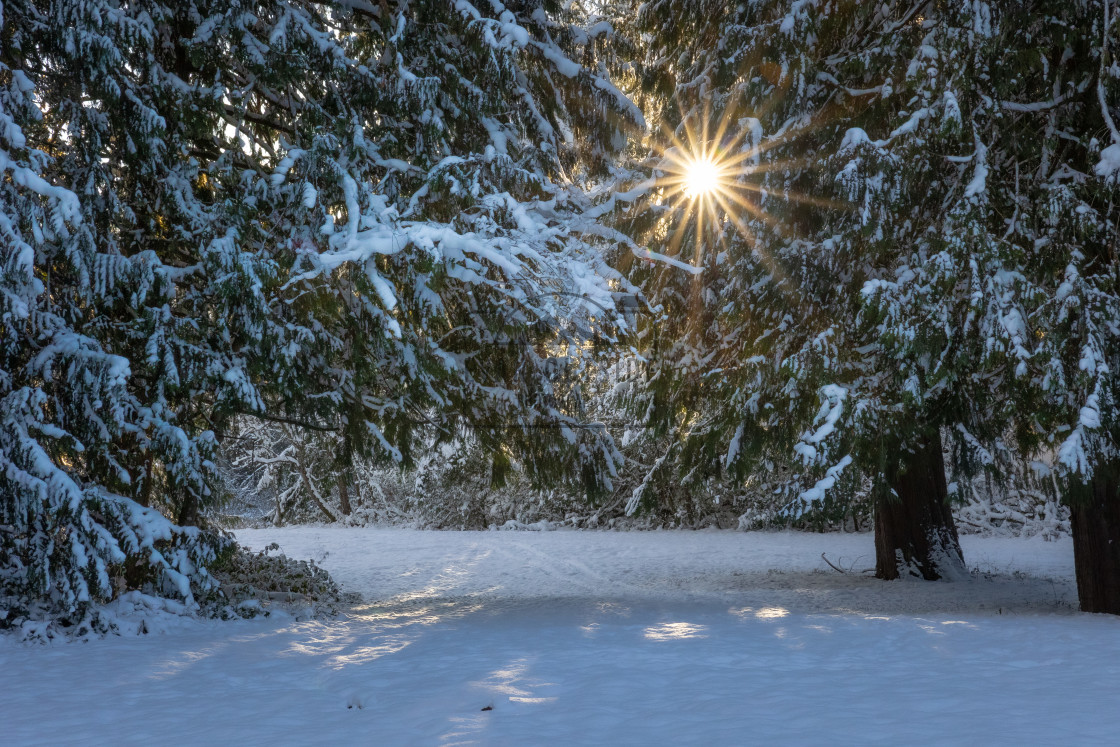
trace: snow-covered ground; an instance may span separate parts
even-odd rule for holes
[[[339,619],[299,623],[287,616],[225,623],[182,620],[149,635],[43,647],[0,639],[0,743],[7,744],[461,744],[540,745],[806,744],[1114,744],[1120,734],[1120,618],[1077,613],[1070,542],[964,537],[963,544],[974,578],[951,583],[880,582],[858,573],[873,564],[871,536],[720,532],[424,532],[404,530],[294,528],[240,532],[240,540],[256,549],[275,541],[292,557],[315,558],[364,601]],[[851,573],[839,574],[825,566],[820,552]]]

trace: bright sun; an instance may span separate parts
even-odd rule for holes
[[[767,151],[787,141],[791,135],[764,137],[759,119],[749,116],[739,104],[725,102],[721,117],[712,118],[709,102],[679,101],[680,123],[671,129],[667,125],[652,143],[654,156],[659,157],[654,168],[656,190],[650,193],[664,208],[658,228],[666,256],[699,268],[709,253],[718,254],[735,234],[749,242],[755,242],[754,230],[759,226],[776,227],[777,220],[766,212],[763,177],[767,172],[792,167],[790,163],[761,158]],[[843,204],[786,191],[781,198],[832,209],[845,209]]]
[[[708,157],[703,157],[689,163],[686,168],[684,189],[686,196],[694,199],[705,196],[717,190],[720,186],[720,171],[716,164]]]
[[[728,105],[718,119],[712,119],[708,103],[700,102],[688,111],[682,106],[679,126],[666,128],[651,143],[654,157],[655,191],[651,193],[664,208],[658,231],[662,233],[666,256],[700,267],[708,251],[717,252],[735,233],[753,242],[750,224],[757,221],[770,223],[760,204],[762,190],[756,177],[772,166],[760,164],[761,155],[777,141],[764,141],[757,119],[743,117],[742,107]],[[757,124],[747,127],[748,119]]]

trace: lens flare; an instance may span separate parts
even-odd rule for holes
[[[719,166],[708,157],[703,157],[693,161],[686,166],[684,182],[684,191],[687,197],[694,199],[710,195],[720,188],[721,176]]]

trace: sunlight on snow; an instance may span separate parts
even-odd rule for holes
[[[489,550],[470,562],[452,561],[422,588],[405,592],[374,604],[367,604],[353,609],[353,618],[368,626],[365,634],[359,637],[354,634],[352,626],[342,621],[300,623],[302,639],[291,644],[286,652],[310,656],[327,656],[326,666],[335,669],[366,663],[400,651],[418,640],[421,628],[473,614],[482,608],[482,603],[464,604],[461,599],[443,599],[443,595],[461,586],[465,579],[470,579],[478,562],[489,555]],[[499,586],[487,590],[472,592],[464,596],[482,597],[495,591]],[[402,576],[416,575],[416,569],[408,569]]]
[[[179,659],[169,659],[159,666],[149,679],[159,680],[166,679],[180,674],[199,661],[211,657],[216,653],[216,649],[211,648],[195,652],[185,652]]]
[[[528,661],[523,658],[512,662],[505,667],[494,670],[489,675],[487,679],[473,684],[508,696],[529,697],[533,695],[531,690],[523,689],[529,684],[522,681],[529,668]]]
[[[741,618],[753,617],[759,620],[771,620],[783,618],[789,615],[789,611],[781,607],[765,607],[757,609],[750,607],[743,607],[739,608],[730,608],[729,613]]]
[[[658,641],[677,640],[695,638],[705,638],[704,632],[708,627],[684,622],[666,623],[649,627],[644,630],[644,637],[648,639]]]
[[[292,653],[311,656],[338,655],[354,643],[355,635],[351,628],[339,622],[307,622],[288,630],[301,634],[302,640],[297,639],[292,642],[284,653]]]
[[[365,663],[387,655],[396,653],[412,644],[413,640],[407,639],[403,636],[397,636],[379,645],[359,647],[347,653],[334,656],[328,661],[327,666],[336,669],[340,669],[346,666]]]
[[[509,699],[512,702],[535,704],[542,704],[556,701],[557,697],[528,697],[510,696]]]
[[[437,597],[472,579],[477,565],[491,555],[492,551],[488,550],[472,558],[469,562],[453,562],[448,565],[423,588],[418,589],[395,596],[391,601],[395,603],[412,601]],[[471,594],[473,596],[500,590],[501,586],[494,586],[489,589]],[[414,576],[417,570],[413,569],[401,574],[402,577]]]
[[[372,605],[356,610],[356,616],[363,620],[379,625],[386,629],[402,628],[417,625],[432,625],[448,619],[459,618],[477,611],[483,607],[481,602],[467,605],[453,600],[442,600],[428,596],[420,596],[410,593],[395,596],[376,605]],[[404,606],[418,599],[425,599],[429,603],[410,607]]]
[[[363,636],[355,636],[353,626],[342,621],[300,623],[298,627],[303,639],[292,643],[285,652],[311,656],[329,656],[325,666],[335,669],[368,662],[400,651],[418,640],[421,628],[448,620],[461,618],[482,609],[481,603],[467,605],[453,601],[428,600],[428,604],[408,606],[408,602],[416,598],[415,594],[404,594],[377,605],[368,605],[354,609],[353,619],[362,621],[368,627]],[[368,643],[371,635],[374,639],[372,644]]]
[[[948,621],[941,621],[935,624],[933,621],[926,621],[930,624],[919,624],[919,627],[929,633],[937,635],[944,635],[948,634],[937,626],[963,626],[972,629],[976,629],[976,625],[966,621],[956,620],[950,620]]]
[[[486,715],[474,715],[469,717],[457,716],[450,719],[454,730],[441,735],[440,744],[444,747],[455,747],[459,745],[478,745],[479,741],[473,738],[489,724],[490,718]]]
[[[534,694],[533,688],[552,686],[555,683],[527,680],[530,664],[527,658],[519,658],[500,668],[493,670],[485,680],[472,682],[472,687],[491,693],[497,693],[505,696],[508,702],[521,704],[536,705],[555,702],[557,697],[541,697]],[[490,724],[490,716],[454,716],[450,718],[452,730],[442,735],[440,743],[446,746],[468,744],[477,744],[475,737]]]

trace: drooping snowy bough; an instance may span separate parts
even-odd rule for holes
[[[191,600],[211,584],[205,568],[223,542],[192,527],[222,495],[215,469],[217,450],[246,418],[283,423],[335,438],[333,470],[342,475],[356,454],[406,463],[434,442],[470,435],[493,457],[497,473],[512,462],[541,477],[578,476],[591,490],[608,484],[618,455],[608,434],[585,418],[578,388],[561,374],[620,329],[612,295],[630,286],[606,265],[596,234],[572,230],[566,217],[590,207],[584,192],[642,118],[613,84],[597,50],[611,28],[564,6],[452,3],[195,0],[187,3],[60,0],[49,7],[18,1],[0,5],[0,234],[3,238],[0,361],[0,574],[9,620],[39,602],[68,617],[132,587]]]

